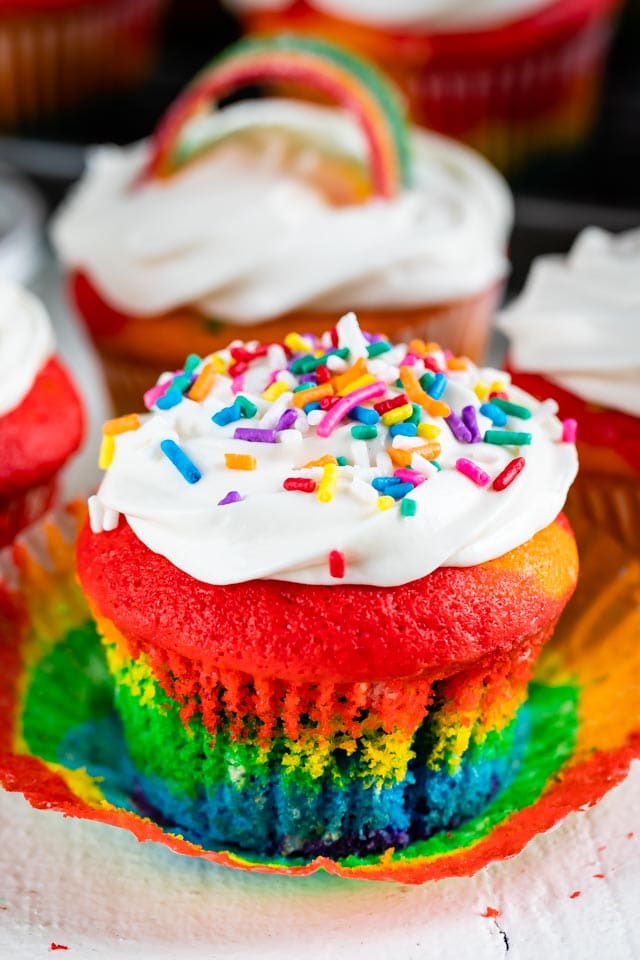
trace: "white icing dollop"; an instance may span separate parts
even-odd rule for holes
[[[212,416],[235,401],[231,378],[220,373],[209,396],[201,404],[187,399],[167,410],[154,409],[137,430],[116,436],[115,456],[92,505],[95,532],[102,530],[100,518],[123,514],[137,537],[150,548],[201,582],[223,584],[264,578],[311,584],[352,583],[392,586],[417,579],[443,565],[470,566],[495,558],[525,542],[557,517],[578,467],[575,446],[561,442],[562,428],[550,407],[509,386],[511,399],[532,409],[532,418],[523,421],[509,415],[507,428],[531,433],[531,445],[519,447],[457,441],[445,421],[423,414],[423,421],[440,426],[440,469],[416,453],[411,464],[427,478],[409,494],[416,504],[416,516],[402,516],[399,504],[381,511],[372,481],[393,471],[387,448],[391,445],[405,450],[428,442],[420,437],[394,436],[379,422],[377,438],[365,441],[352,438],[353,420],[347,419],[325,440],[317,431],[325,413],[299,411],[298,420],[277,434],[277,443],[233,439],[236,427],[273,428],[284,410],[291,407],[292,392],[286,392],[272,404],[260,397],[271,377],[278,376],[279,357],[272,347],[266,357],[252,363],[242,385],[242,395],[258,406],[257,416],[220,427],[211,421]],[[479,381],[490,387],[497,379],[508,382],[506,374],[469,365],[466,370],[450,371],[443,399],[458,415],[466,405],[474,406],[481,436],[493,425],[479,410],[480,402],[474,388]],[[324,456],[345,457],[348,465],[339,466],[336,493],[329,502],[321,502],[317,494],[287,491],[282,483],[291,476],[321,480],[323,466],[303,466]],[[494,478],[519,454],[527,462],[518,477],[504,492],[477,485],[455,468],[458,458],[468,458]],[[398,346],[368,362],[369,372],[387,384],[387,398],[401,394],[395,381],[407,348]],[[159,447],[164,439],[174,440],[201,473],[201,480],[190,485]],[[248,454],[257,459],[256,470],[227,469],[225,453]],[[331,578],[328,557],[334,549],[343,552],[347,566],[344,581]],[[357,340],[351,321],[339,323],[340,343]],[[241,501],[218,505],[232,490],[242,497]],[[422,359],[413,367],[418,377],[426,371]]]
[[[8,413],[19,405],[31,388],[37,375],[54,351],[54,338],[52,328],[45,308],[37,298],[22,288],[10,284],[0,283],[0,416]]]
[[[535,261],[523,293],[500,315],[499,324],[511,341],[511,359],[514,369],[543,374],[582,399],[640,417],[640,229],[617,235],[592,227],[581,233],[568,256],[544,256]]]
[[[306,0],[309,6],[321,12],[373,26],[408,29],[418,31],[439,29],[452,31],[494,26],[511,22],[549,6],[552,0]],[[238,13],[261,11],[283,11],[291,7],[291,0],[224,0],[231,9]]]
[[[341,311],[367,307],[414,307],[477,294],[501,280],[507,271],[506,244],[512,221],[512,199],[503,179],[481,157],[443,137],[415,131],[412,138],[414,185],[391,201],[377,199],[341,207],[332,206],[315,185],[283,170],[283,142],[278,129],[310,141],[300,163],[319,164],[323,148],[366,162],[365,138],[349,117],[338,109],[288,101],[245,101],[194,122],[187,133],[193,143],[261,127],[274,130],[270,149],[251,154],[233,147],[232,137],[169,179],[133,185],[147,157],[147,143],[128,148],[104,147],[92,153],[87,174],[67,201],[53,226],[53,240],[65,265],[85,271],[105,298],[118,309],[143,317],[187,305],[231,323],[250,324],[298,309]]]

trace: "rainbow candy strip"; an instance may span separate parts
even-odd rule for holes
[[[530,732],[517,775],[482,814],[461,826],[395,850],[392,836],[384,852],[298,858],[249,856],[211,845],[208,849],[161,825],[150,806],[142,806],[134,786],[135,772],[122,749],[122,732],[113,713],[113,681],[105,664],[104,653],[73,574],[73,541],[82,514],[74,508],[28,535],[22,545],[0,558],[0,617],[0,781],[7,789],[23,791],[32,804],[124,827],[141,839],[162,842],[177,852],[244,869],[304,875],[321,868],[343,876],[416,883],[448,876],[471,874],[492,860],[516,854],[536,833],[549,828],[568,813],[593,803],[625,776],[631,759],[640,756],[640,724],[635,697],[640,679],[640,614],[636,600],[640,584],[640,564],[602,533],[594,534],[582,562],[583,580],[556,636],[546,648],[527,705]],[[135,665],[118,650],[109,655],[121,657],[120,696],[153,697],[164,700],[148,667]],[[233,752],[237,774],[245,760],[259,757],[260,746],[221,739],[221,746]],[[169,703],[164,722],[184,734],[184,725],[175,708]],[[302,773],[296,783],[306,787]],[[189,796],[188,783],[181,796]]]
[[[180,138],[185,125],[196,115],[239,87],[267,82],[294,82],[327,95],[351,113],[359,123],[368,143],[374,190],[380,197],[393,198],[411,179],[409,136],[403,106],[396,91],[376,68],[358,57],[326,41],[287,34],[268,38],[253,38],[241,40],[216,57],[200,72],[168,111],[156,130],[146,176],[163,176],[173,173],[190,159],[192,153],[180,149]]]

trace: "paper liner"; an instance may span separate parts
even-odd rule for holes
[[[83,510],[74,506],[25,535],[21,542],[0,555],[0,782],[7,789],[21,792],[33,806],[127,828],[141,841],[157,841],[180,853],[254,871],[307,875],[319,869],[341,876],[416,883],[453,876],[471,875],[488,863],[517,854],[535,835],[550,828],[568,814],[593,804],[626,775],[632,758],[640,756],[640,720],[637,693],[640,683],[640,563],[602,531],[594,530],[583,553],[581,583],[563,618],[554,639],[546,647],[529,697],[532,733],[517,777],[480,817],[451,832],[441,833],[396,852],[391,848],[381,855],[333,860],[321,856],[310,863],[253,859],[228,850],[206,850],[167,830],[137,809],[132,799],[122,793],[118,758],[109,756],[98,735],[91,746],[101,773],[92,777],[82,765],[46,758],[55,722],[83,721],[90,720],[97,731],[110,715],[110,682],[98,644],[78,643],[78,627],[86,627],[88,615],[74,575],[74,541]],[[27,744],[38,743],[38,752]]]
[[[20,531],[42,517],[53,504],[57,488],[57,476],[37,486],[4,497],[0,496],[0,548],[10,545]]]
[[[581,527],[588,525],[597,525],[637,553],[640,549],[640,477],[636,479],[611,475],[581,472],[570,492],[566,509],[573,523]]]

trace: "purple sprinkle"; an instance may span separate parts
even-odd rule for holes
[[[471,435],[471,442],[476,443],[481,442],[482,438],[477,421],[475,407],[472,405],[468,405],[463,408],[462,413],[462,419],[464,424],[467,428]]]
[[[234,439],[239,440],[243,440],[253,442],[276,443],[277,439],[275,430],[239,427],[234,430]]]
[[[290,408],[283,412],[279,419],[275,429],[276,433],[285,430],[290,429],[296,421],[298,417],[298,411]]]
[[[317,383],[317,378],[315,373],[309,373],[299,377],[299,384],[306,383]]]
[[[457,415],[453,411],[445,419],[449,427],[455,438],[461,442],[470,443],[472,442],[472,435],[469,429]]]
[[[241,495],[238,491],[232,490],[227,493],[224,498],[218,501],[218,505],[225,505],[238,502],[243,499]]]

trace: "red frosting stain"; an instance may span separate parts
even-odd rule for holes
[[[577,890],[570,894],[570,899],[575,899],[581,896],[581,891]]]
[[[481,916],[485,918],[492,918],[500,916],[500,911],[490,906],[487,906],[485,912]]]
[[[69,950],[69,947],[65,945],[61,944],[57,944],[52,942],[50,946],[50,950],[52,951],[63,950]]]

